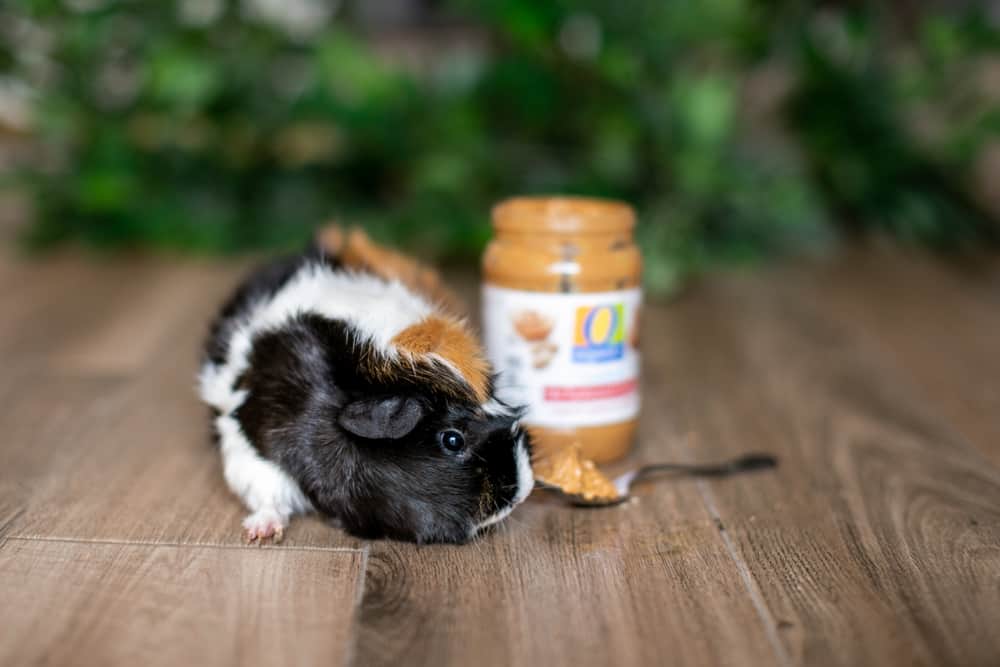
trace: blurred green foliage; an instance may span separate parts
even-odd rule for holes
[[[437,10],[449,29],[436,25],[424,32],[431,56],[391,54],[356,25],[349,5],[332,17],[312,0],[121,2],[105,0],[18,0],[0,16],[7,29],[0,65],[33,85],[36,128],[44,159],[20,181],[33,193],[38,215],[28,240],[38,246],[79,238],[100,246],[148,245],[214,252],[297,245],[318,222],[333,217],[366,225],[375,236],[440,259],[475,258],[489,236],[488,207],[499,198],[520,193],[576,193],[622,198],[638,206],[650,284],[663,289],[715,262],[746,260],[821,242],[832,235],[832,221],[938,245],[961,245],[995,238],[997,228],[968,195],[969,167],[1000,126],[998,105],[975,90],[956,90],[967,67],[997,54],[998,34],[977,17],[926,15],[902,31],[876,9],[728,0],[456,0]],[[919,111],[938,119],[931,137],[920,137]],[[473,44],[435,39],[457,27]]]

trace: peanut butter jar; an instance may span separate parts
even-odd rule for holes
[[[599,462],[610,462],[627,454],[634,439],[639,409],[639,319],[641,299],[641,257],[633,237],[635,217],[632,207],[620,202],[580,197],[518,197],[498,203],[491,213],[495,236],[484,254],[483,324],[487,353],[498,372],[498,395],[509,403],[528,406],[525,421],[541,454],[580,444],[582,457]]]

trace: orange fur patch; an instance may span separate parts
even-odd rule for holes
[[[345,231],[334,222],[319,231],[317,238],[326,253],[339,259],[346,266],[352,269],[370,272],[388,280],[398,280],[413,291],[426,297],[437,306],[452,314],[462,314],[465,310],[463,303],[444,283],[437,271],[425,266],[413,258],[375,243],[362,229],[354,228]]]
[[[335,224],[329,224],[320,230],[317,235],[317,241],[323,249],[325,253],[333,257],[339,256],[344,248],[344,234],[341,228]]]
[[[488,398],[489,376],[489,365],[476,339],[462,323],[442,316],[432,315],[400,332],[391,341],[396,347],[415,356],[437,355],[452,365],[469,385],[480,402],[485,402]]]
[[[334,222],[319,231],[316,239],[326,253],[338,259],[348,268],[372,273],[387,280],[398,280],[410,290],[427,298],[441,314],[430,316],[400,332],[391,342],[400,350],[414,357],[427,359],[432,354],[449,363],[481,403],[489,399],[490,368],[478,340],[458,319],[466,311],[463,302],[446,287],[438,273],[410,257],[375,243],[363,230],[356,228],[345,230]],[[388,359],[376,357],[362,360],[362,364],[375,377],[388,378],[401,370]],[[458,383],[446,389],[462,396],[467,396],[466,389]],[[433,367],[428,365],[424,370],[433,372]],[[428,375],[427,380],[433,382],[433,376]],[[411,367],[408,372],[419,372]]]

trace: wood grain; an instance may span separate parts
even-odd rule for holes
[[[697,505],[691,487],[644,495],[638,504],[612,509],[583,512],[535,499],[518,511],[513,521],[473,545],[462,547],[423,547],[386,543],[372,544],[358,637],[358,664],[522,664],[621,665],[774,664],[775,656],[766,625],[745,592],[744,585],[710,517]]]
[[[823,289],[825,313],[870,348],[881,364],[910,385],[913,399],[924,402],[923,412],[938,415],[953,433],[994,463],[1000,465],[1000,355],[996,353],[1000,332],[1000,261],[962,270],[915,252],[904,256],[892,252],[871,250],[852,254],[848,260],[823,267],[813,266],[796,270],[797,278],[787,283],[798,288],[795,297],[802,302]]]
[[[731,276],[710,282],[689,299],[652,317],[671,343],[666,362],[674,382],[663,384],[663,394],[678,416],[698,437],[688,456],[717,458],[752,449],[769,450],[783,459],[777,485],[760,485],[748,479],[700,484],[707,507],[716,514],[779,627],[785,652],[795,664],[997,664],[1000,646],[995,630],[1000,621],[1000,473],[915,394],[908,378],[882,363],[882,357],[825,309],[827,293],[822,289],[802,290],[788,274],[776,271],[749,278]]]
[[[360,552],[325,550],[185,547],[8,539],[0,548],[0,594],[5,641],[0,641],[0,665],[64,664],[87,665],[266,665],[345,664],[350,648],[352,624],[363,564]]]

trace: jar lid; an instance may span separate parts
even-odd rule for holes
[[[551,232],[586,234],[618,232],[627,232],[635,227],[635,216],[633,208],[624,202],[598,198],[567,196],[522,196],[504,200],[495,205],[492,210],[493,225],[499,231],[514,231],[521,232],[546,230]]]

